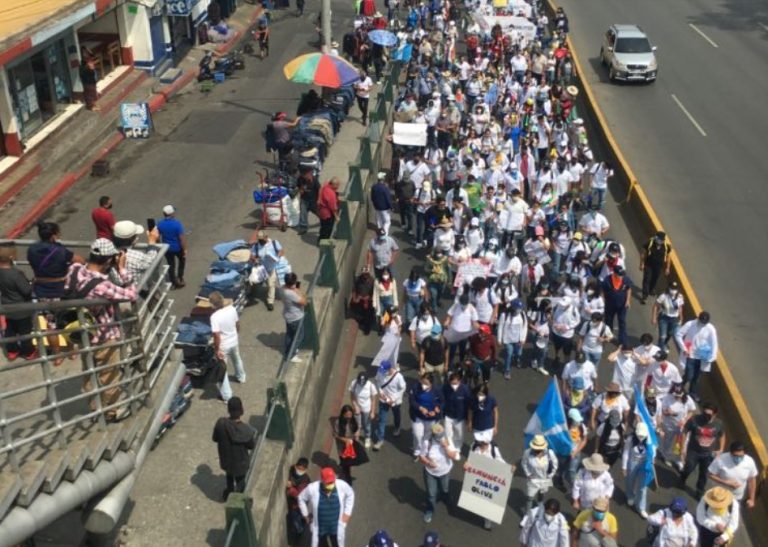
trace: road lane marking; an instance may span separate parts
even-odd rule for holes
[[[759,22],[757,24],[761,27],[767,32],[768,32],[768,25],[767,25],[763,23]]]
[[[715,48],[719,47],[717,43],[716,43],[701,30],[698,27],[691,23],[689,23],[689,26],[703,38],[708,42]]]
[[[706,137],[707,134],[701,126],[676,96],[675,94],[671,94],[671,97],[695,127],[701,134],[702,136]]]

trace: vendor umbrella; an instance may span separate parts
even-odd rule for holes
[[[398,41],[397,36],[393,33],[389,31],[383,30],[374,30],[368,33],[369,40],[375,44],[386,47],[391,47],[396,45]]]
[[[332,55],[319,53],[308,53],[295,58],[284,66],[283,71],[286,78],[293,82],[314,84],[325,87],[338,88],[354,83],[360,79],[358,69],[350,63],[340,57]]]

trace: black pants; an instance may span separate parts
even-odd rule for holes
[[[326,239],[330,239],[333,229],[335,222],[335,217],[331,216],[330,218],[326,219],[320,219],[320,226],[318,239],[321,240]]]
[[[366,125],[368,120],[368,112],[369,98],[358,97],[357,97],[357,103],[362,115],[362,121],[363,125]]]
[[[240,493],[244,491],[245,483],[245,476],[236,476],[226,472],[226,488],[223,496],[225,501],[230,493],[235,492]]]
[[[688,451],[683,469],[681,473],[681,481],[686,481],[689,475],[698,467],[698,475],[696,485],[697,498],[703,495],[706,485],[708,468],[714,458],[712,453],[708,452],[703,453],[694,451]]]
[[[415,230],[415,224],[413,216],[414,211],[413,208],[413,203],[404,199],[399,201],[399,209],[401,221],[401,226],[403,230],[408,231]]]
[[[30,335],[33,325],[31,316],[26,318],[16,319],[6,318],[6,327],[4,336],[8,338],[16,336]],[[6,343],[5,348],[8,353],[14,352],[20,354],[24,357],[31,355],[34,351],[34,347],[31,340],[28,339],[19,341]]]
[[[642,286],[642,298],[645,299],[653,292],[661,275],[662,269],[662,265],[648,265],[646,264],[643,271]]]
[[[699,538],[701,547],[715,547],[715,541],[721,534],[721,532],[712,531],[700,525],[699,528]]]
[[[320,536],[319,541],[319,547],[339,547],[339,545],[336,534],[328,534]]]
[[[186,263],[186,259],[183,251],[167,251],[165,256],[169,266],[168,274],[171,282],[175,284],[183,281]]]

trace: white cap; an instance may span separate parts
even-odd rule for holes
[[[638,439],[643,439],[647,438],[649,433],[647,425],[643,422],[638,422],[635,427],[635,434]]]
[[[176,210],[174,206],[169,204],[163,207],[162,212],[166,215],[170,215],[174,214]]]
[[[432,94],[433,99],[434,98],[438,98],[440,97],[440,93],[438,91],[434,91]]]
[[[475,227],[479,226],[479,218],[477,217],[473,217],[470,222],[470,225]]]
[[[129,239],[137,235],[144,233],[144,227],[129,220],[115,222],[113,229],[113,233],[116,238],[125,239]]]
[[[387,175],[386,172],[380,171],[382,172],[378,172],[377,176],[379,180],[383,180],[385,179]]]

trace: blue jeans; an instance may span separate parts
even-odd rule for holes
[[[429,282],[428,287],[432,307],[435,311],[440,306],[441,296],[444,290],[444,283],[439,283]]]
[[[644,466],[641,461],[632,467],[625,480],[625,490],[628,498],[634,498],[635,502],[635,506],[638,511],[645,511],[647,507],[647,486],[645,485],[646,477]]]
[[[599,209],[603,209],[605,202],[606,189],[593,189],[595,196],[593,199],[597,202]]]
[[[658,345],[662,348],[666,348],[670,339],[674,340],[677,347],[677,343],[675,337],[679,329],[679,317],[670,317],[664,314],[660,314],[658,318]]]
[[[286,334],[284,344],[283,358],[287,360],[293,358],[296,352],[290,353],[295,338],[296,341],[296,351],[300,347],[303,341],[303,319],[286,323]]]
[[[306,230],[308,227],[308,223],[309,203],[303,199],[299,199],[300,204],[298,229],[302,230]]]
[[[413,318],[417,316],[420,307],[423,301],[423,297],[407,297],[405,304],[405,324],[409,326]]]
[[[553,279],[558,279],[559,275],[563,261],[563,255],[557,252],[553,252],[553,258],[551,274]]]
[[[380,301],[380,314],[384,314],[382,313],[388,308],[392,306],[394,301],[392,296],[383,296],[383,295],[379,297]]]
[[[438,477],[433,476],[424,469],[423,473],[424,475],[425,486],[427,493],[427,512],[434,512],[438,498],[440,495],[444,496],[446,503],[448,502],[449,492],[449,484],[450,474],[448,473],[442,476]]]
[[[358,426],[362,431],[365,439],[371,439],[372,431],[372,422],[370,412],[361,411],[361,413],[355,415]]]
[[[415,243],[420,243],[425,240],[426,213],[418,212],[416,214],[416,222]]]
[[[510,373],[513,360],[518,366],[522,353],[523,347],[521,343],[507,343],[503,345],[505,346],[504,374]]]
[[[589,361],[590,361],[596,366],[598,365],[601,359],[602,353],[602,351],[596,352],[589,351],[582,349],[582,350]]]
[[[689,383],[689,393],[693,395],[697,394],[697,388],[698,382],[701,372],[701,360],[688,357],[685,364],[684,378],[683,379],[684,383]]]
[[[391,409],[394,419],[394,425],[396,430],[399,430],[401,425],[401,405],[390,406],[382,402],[378,402],[378,417],[377,428],[375,438],[376,442],[383,442],[385,439],[385,429],[389,412]]]

